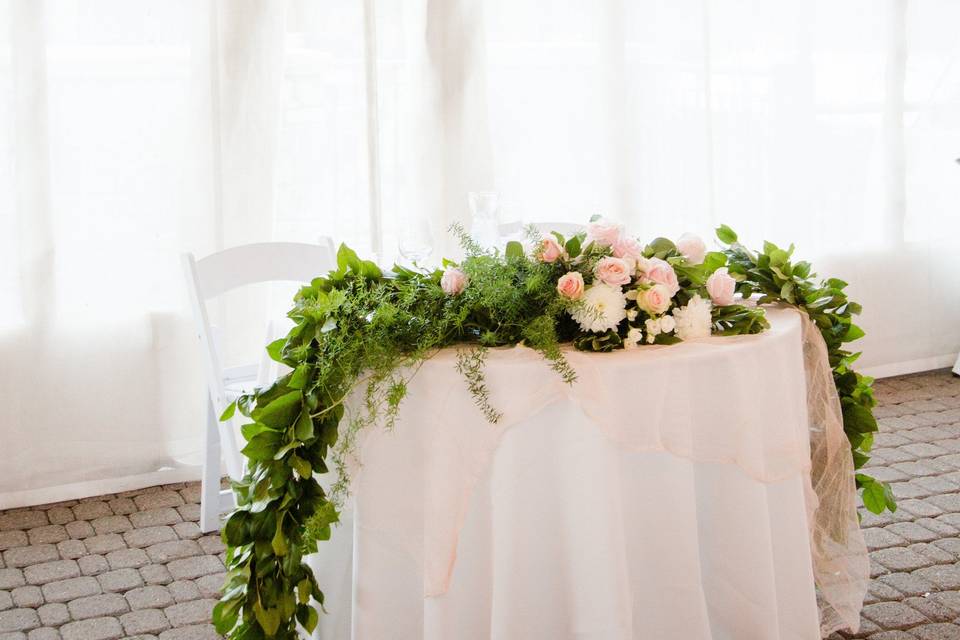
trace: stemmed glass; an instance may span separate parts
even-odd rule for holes
[[[417,267],[424,267],[423,262],[427,260],[433,252],[432,237],[428,222],[423,219],[417,219],[404,226],[400,235],[399,252],[406,261]]]
[[[472,222],[470,235],[481,247],[488,249],[496,246],[499,240],[499,215],[500,198],[499,193],[492,191],[472,191],[467,194],[472,217]]]

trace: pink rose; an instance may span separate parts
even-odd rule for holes
[[[541,242],[538,257],[541,262],[552,263],[564,255],[564,250],[555,239],[551,237],[546,237]]]
[[[705,243],[699,236],[689,233],[684,233],[678,240],[676,244],[678,250],[686,259],[691,264],[701,264],[704,260],[707,249]]]
[[[732,276],[730,276],[726,267],[722,267],[713,272],[706,282],[706,288],[713,303],[718,306],[725,306],[733,304],[736,281]]]
[[[597,278],[606,284],[613,285],[622,285],[630,283],[632,270],[624,260],[614,257],[604,257],[598,262],[595,274]]]
[[[671,297],[679,291],[679,286],[676,274],[672,266],[664,260],[659,258],[651,258],[640,263],[639,267],[643,272],[643,281],[653,283],[662,284],[666,286]]]
[[[633,271],[636,267],[637,261],[643,257],[643,249],[639,242],[635,239],[628,236],[623,236],[612,245],[613,255],[618,258],[623,259]]]
[[[595,222],[588,224],[587,229],[586,244],[592,242],[600,246],[612,246],[621,238],[623,230],[621,225],[611,222],[601,218],[601,219]]]
[[[442,290],[448,295],[457,295],[461,293],[469,283],[469,278],[464,272],[457,268],[453,267],[447,267],[444,272],[440,282]]]
[[[582,275],[579,272],[573,271],[562,276],[558,281],[557,286],[557,290],[560,295],[571,300],[577,300],[583,295],[584,289],[584,283]]]
[[[647,289],[638,291],[637,300],[638,307],[652,315],[658,315],[664,313],[670,306],[672,302],[672,296],[667,286],[660,284],[655,284]]]

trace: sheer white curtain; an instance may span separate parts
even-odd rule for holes
[[[466,191],[493,188],[504,194],[503,219],[582,221],[595,212],[618,218],[646,237],[732,225],[747,242],[793,243],[824,272],[845,278],[865,306],[864,363],[880,373],[947,365],[960,346],[960,228],[960,45],[951,28],[960,22],[960,5],[950,0],[661,0],[548,3],[510,0],[262,0],[0,0],[0,376],[6,400],[0,407],[5,472],[0,480],[0,507],[194,476],[203,420],[202,382],[177,258],[184,250],[202,255],[234,244],[273,239],[311,241],[323,233],[390,261],[402,230],[423,219],[431,224],[437,253],[455,251],[443,233],[452,220],[467,220]],[[228,333],[227,360],[251,359],[262,340],[266,318],[286,303],[285,292],[264,289],[231,296],[215,310]]]

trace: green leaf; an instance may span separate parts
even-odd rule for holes
[[[271,359],[277,362],[283,362],[281,353],[283,348],[286,343],[286,338],[280,338],[269,343],[266,348],[268,354]]]
[[[276,397],[264,407],[259,407],[251,414],[254,419],[276,429],[285,428],[292,422],[300,411],[302,403],[302,393],[298,389]]]
[[[722,223],[716,230],[717,237],[723,244],[735,244],[738,240],[738,236],[730,227]]]
[[[844,335],[842,339],[843,342],[851,342],[860,338],[864,336],[865,332],[858,326],[851,323],[847,331]]]
[[[224,422],[231,419],[234,416],[236,408],[236,401],[229,404],[220,416],[219,421]]]
[[[869,408],[851,402],[844,404],[842,408],[843,416],[844,428],[846,432],[851,433],[863,434],[874,432],[878,430],[877,422]]]
[[[299,602],[302,604],[308,604],[310,599],[310,595],[312,587],[309,579],[305,578],[298,583],[297,590]]]
[[[273,457],[274,460],[281,460],[286,454],[295,449],[301,446],[301,442],[295,440],[286,444],[282,447],[277,450]]]
[[[312,469],[310,463],[294,454],[290,457],[289,462],[290,466],[304,479],[308,479],[312,477]]]
[[[840,279],[836,278],[830,278],[825,282],[826,286],[830,288],[835,289],[841,290],[848,286],[848,283]]]
[[[383,276],[381,269],[372,261],[362,261],[361,266],[361,272],[362,276],[370,280],[380,280]]]
[[[569,239],[564,246],[565,250],[570,258],[575,258],[580,255],[581,251],[581,241],[578,236],[574,236]]]
[[[232,513],[227,520],[221,532],[221,536],[225,544],[234,547],[249,543],[251,539],[248,526],[250,519],[250,512],[239,510]]]
[[[721,252],[709,252],[704,256],[703,267],[706,273],[711,274],[717,269],[726,265],[727,261],[727,256]]]
[[[304,389],[308,381],[309,377],[310,366],[305,363],[296,367],[292,374],[287,386],[291,388],[300,390]]]
[[[236,624],[239,610],[243,602],[243,598],[235,598],[230,600],[220,601],[214,606],[212,618],[216,631],[222,635],[226,634],[234,628]]]
[[[358,273],[362,273],[362,265],[360,260],[356,253],[345,244],[341,244],[337,253],[337,260],[338,270],[344,274],[348,270]]]
[[[301,441],[306,441],[310,439],[314,436],[314,428],[313,421],[308,411],[304,410],[301,413],[295,424],[294,436]]]
[[[271,542],[272,549],[276,555],[281,557],[286,555],[289,550],[288,544],[282,528],[283,516],[282,516],[277,519],[277,523],[276,530]]]
[[[769,253],[770,259],[770,264],[778,267],[782,265],[788,261],[789,257],[788,253],[781,249],[776,249]]]
[[[263,608],[258,600],[256,601],[253,608],[256,619],[267,636],[272,636],[276,634],[281,622],[279,612],[276,608]]]
[[[253,437],[241,451],[246,457],[253,461],[264,461],[271,460],[276,452],[280,447],[281,435],[279,432],[271,431],[264,431]]]
[[[863,485],[862,497],[864,505],[871,512],[877,514],[882,513],[885,509],[887,505],[887,499],[885,489],[883,485],[868,476],[858,474],[858,478],[865,478],[869,479]]]
[[[509,241],[506,246],[505,255],[508,259],[512,258],[514,259],[519,258],[523,258],[524,254],[523,247],[521,243],[517,241]]]
[[[276,432],[274,429],[260,423],[248,423],[241,426],[241,433],[245,441],[249,442],[251,440],[259,434],[267,431]]]
[[[792,304],[796,302],[794,295],[794,288],[795,286],[793,282],[789,281],[782,286],[780,293],[781,298]]]
[[[650,253],[655,256],[662,258],[671,253],[677,252],[676,245],[670,240],[659,236],[649,243],[645,249],[645,253]]]

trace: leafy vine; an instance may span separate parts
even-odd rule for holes
[[[443,347],[460,344],[457,366],[480,410],[491,423],[500,419],[484,381],[484,362],[489,347],[522,344],[538,351],[555,374],[570,385],[577,379],[560,346],[571,342],[577,349],[606,351],[635,345],[647,326],[648,343],[667,344],[680,340],[666,319],[642,307],[635,298],[624,299],[626,319],[604,332],[585,331],[571,316],[578,313],[589,319],[594,310],[558,293],[558,280],[574,271],[590,285],[598,268],[611,257],[611,249],[578,234],[568,240],[556,233],[544,240],[531,229],[527,238],[538,247],[531,253],[514,241],[503,252],[482,250],[458,225],[452,228],[467,256],[459,265],[444,260],[444,269],[429,271],[395,265],[388,275],[342,244],[337,255],[337,269],[298,291],[289,315],[295,324],[287,336],[266,347],[271,357],[291,370],[267,387],[242,396],[224,412],[223,421],[238,412],[249,420],[241,428],[248,468],[243,478],[232,485],[238,503],[222,528],[228,570],[222,597],[212,613],[217,631],[233,640],[293,640],[300,626],[312,633],[325,597],[303,557],[316,551],[318,542],[329,539],[348,488],[348,474],[358,434],[373,423],[392,425],[417,367]],[[866,460],[876,426],[870,380],[849,368],[857,356],[841,346],[863,334],[849,319],[860,310],[842,291],[846,283],[833,279],[816,285],[807,262],[790,263],[791,253],[768,243],[758,255],[737,244],[737,236],[724,225],[717,232],[725,251],[706,253],[700,263],[689,262],[672,242],[661,237],[646,245],[636,259],[660,261],[675,271],[678,291],[669,305],[692,305],[706,295],[709,276],[726,265],[743,297],[762,292],[761,302],[783,301],[806,310],[824,335],[843,408],[844,425],[858,469]],[[727,335],[761,332],[768,326],[762,308],[731,304],[708,310],[708,332]],[[867,508],[873,511],[896,508],[889,487],[861,473],[856,476]],[[451,293],[442,286],[445,272],[454,268],[469,285]],[[327,491],[318,480],[333,468],[338,479]],[[548,261],[542,252],[548,245],[559,257]],[[638,283],[635,297],[650,285]],[[650,332],[650,322],[660,323],[658,332]]]

